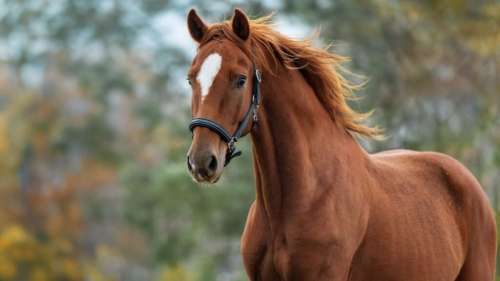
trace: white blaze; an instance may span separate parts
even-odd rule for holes
[[[197,76],[197,81],[200,82],[202,99],[208,95],[211,86],[215,78],[221,67],[222,57],[217,53],[213,53],[206,57],[203,63]]]

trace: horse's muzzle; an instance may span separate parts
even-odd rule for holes
[[[188,169],[195,181],[199,182],[203,182],[214,183],[218,180],[220,172],[219,170],[220,168],[219,161],[216,156],[212,153],[208,152],[201,152],[196,154],[190,153],[187,157],[187,165]]]

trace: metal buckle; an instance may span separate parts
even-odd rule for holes
[[[259,105],[257,105],[254,107],[253,114],[253,122],[256,123],[258,122],[258,111]]]
[[[258,81],[260,83],[262,79],[261,73],[259,69],[255,69],[255,74]]]
[[[228,143],[228,148],[231,153],[235,150],[235,143],[237,140],[233,137]]]

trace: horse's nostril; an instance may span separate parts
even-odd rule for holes
[[[189,171],[192,171],[193,170],[190,160],[189,156],[187,156],[187,166]]]
[[[211,158],[208,168],[212,171],[215,171],[217,168],[217,163],[218,165],[216,157],[212,155]]]

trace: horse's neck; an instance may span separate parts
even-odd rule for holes
[[[294,212],[307,211],[319,196],[323,196],[332,189],[345,186],[352,179],[349,175],[352,169],[366,160],[366,154],[356,141],[344,129],[332,122],[330,117],[315,95],[312,89],[298,71],[284,69],[276,76],[266,75],[261,87],[263,99],[259,114],[259,122],[252,135],[254,163],[254,170],[256,181],[257,200],[265,209],[272,227],[281,222],[287,212]]]

